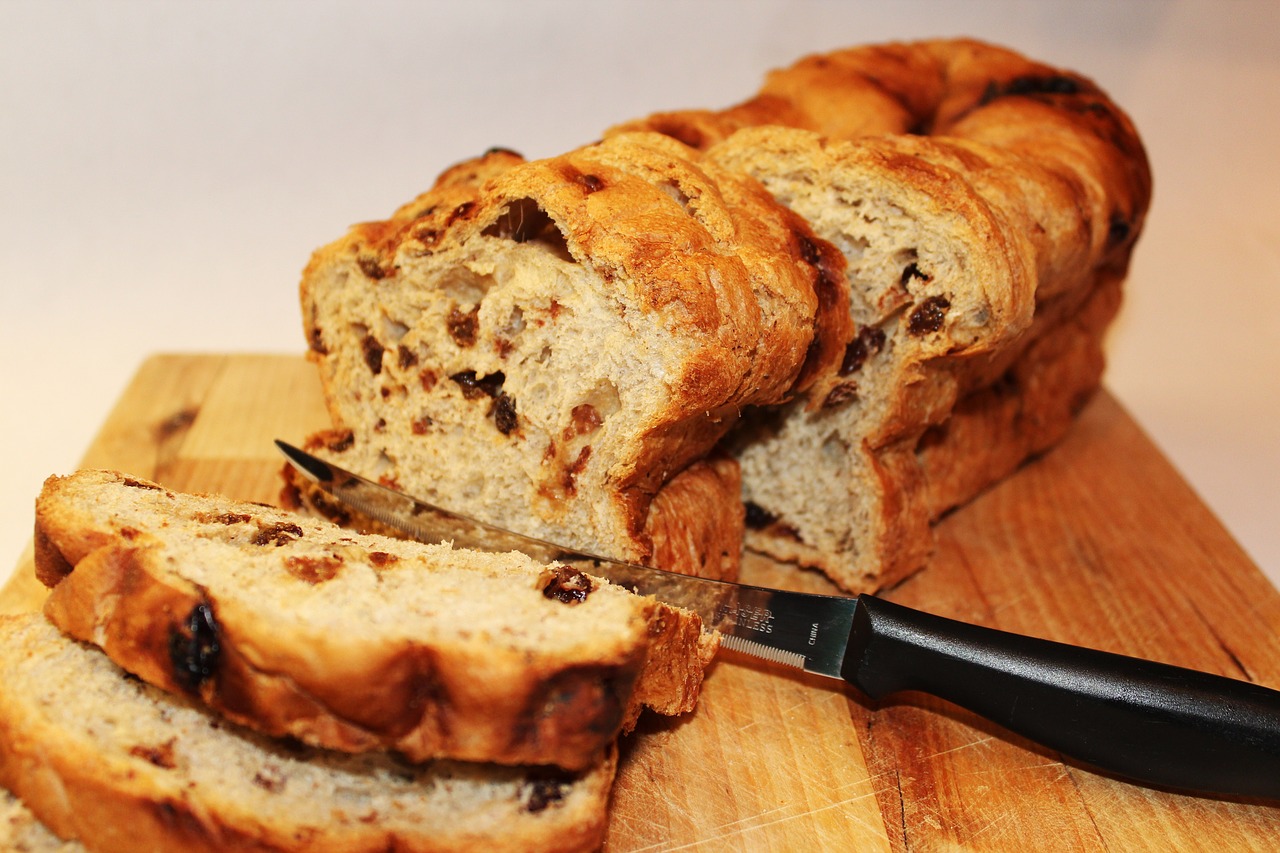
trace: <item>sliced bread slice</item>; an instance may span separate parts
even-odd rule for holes
[[[591,850],[601,844],[615,761],[612,749],[584,773],[443,761],[411,765],[383,752],[354,755],[316,750],[291,741],[275,741],[238,728],[185,697],[170,695],[127,675],[97,649],[68,638],[37,613],[0,617],[0,784],[17,794],[41,822],[63,839],[79,839],[87,849],[104,853],[136,853],[140,851],[355,851]],[[22,831],[44,844],[34,827],[23,825]]]
[[[99,645],[126,670],[164,689],[198,697],[233,720],[272,735],[290,735],[310,744],[350,751],[394,749],[413,762],[438,757],[517,764],[551,764],[578,770],[597,762],[619,733],[632,727],[643,706],[673,715],[692,710],[716,642],[695,616],[563,566],[538,564],[520,553],[490,554],[350,532],[325,521],[217,496],[188,495],[114,472],[87,470],[48,480],[36,504],[37,572],[52,589],[44,611],[67,634]]]

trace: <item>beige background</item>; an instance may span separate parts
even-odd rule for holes
[[[381,217],[425,187],[442,167],[498,144],[537,158],[589,141],[612,122],[667,107],[728,105],[755,89],[764,70],[806,53],[869,41],[956,34],[982,37],[1094,76],[1133,115],[1147,142],[1156,177],[1155,204],[1134,262],[1126,307],[1111,337],[1108,384],[1268,574],[1280,581],[1280,392],[1280,3],[1249,0],[1218,2],[820,2],[813,0],[606,2],[325,3],[0,2],[0,361],[0,434],[11,466],[0,479],[0,578],[10,569],[30,534],[31,502],[44,476],[72,468],[141,360],[152,351],[302,351],[295,285],[308,253],[358,220]]]

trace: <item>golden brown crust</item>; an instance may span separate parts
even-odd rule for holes
[[[808,543],[805,525],[762,505],[748,542],[776,557],[822,566],[848,588],[862,590],[890,583],[923,563],[929,551],[929,520],[967,499],[1061,437],[1079,404],[1100,382],[1102,331],[1115,312],[1119,286],[1150,202],[1151,176],[1141,141],[1129,118],[1089,79],[983,42],[961,39],[865,46],[811,56],[769,74],[758,95],[726,110],[664,113],[614,128],[613,133],[649,128],[674,135],[708,152],[711,158],[759,177],[788,204],[797,190],[793,182],[777,188],[768,176],[808,174],[814,187],[833,176],[814,196],[852,198],[838,177],[842,169],[933,201],[935,221],[952,212],[966,223],[954,236],[978,270],[963,290],[975,328],[967,338],[954,333],[957,293],[945,293],[951,311],[937,353],[923,347],[904,358],[901,339],[888,341],[899,367],[892,376],[848,377],[832,386],[832,402],[868,395],[868,381],[890,390],[878,396],[874,418],[864,413],[851,453],[862,455],[856,488],[876,495],[871,523],[860,523],[854,560]],[[916,310],[904,288],[853,296],[862,331],[873,325],[886,334],[892,310]],[[820,227],[813,205],[797,207],[823,237],[841,242]],[[745,461],[748,496],[760,467]],[[812,143],[796,130],[817,134]]]
[[[925,474],[921,500],[927,517],[934,520],[1010,474],[1026,460],[1048,449],[1066,434],[1077,415],[1098,388],[1105,361],[1101,333],[1119,308],[1121,279],[1113,277],[1100,283],[1084,307],[1040,334],[1023,355],[1000,380],[961,398],[949,420],[924,434],[915,453]]]
[[[645,532],[653,544],[653,565],[709,578],[736,581],[740,567],[743,530],[740,469],[735,460],[725,456],[714,456],[695,463],[671,479],[658,493],[649,510]]]

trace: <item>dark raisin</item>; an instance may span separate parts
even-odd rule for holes
[[[270,545],[281,546],[301,537],[303,533],[302,529],[296,524],[285,522],[279,522],[268,526],[260,528],[253,541],[254,545]]]
[[[464,398],[471,400],[483,396],[496,397],[501,390],[505,377],[501,371],[478,378],[475,371],[462,371],[449,377],[458,385],[463,394]]]
[[[483,395],[483,390],[480,388],[475,371],[464,371],[451,375],[450,379],[458,385],[465,399],[475,399]]]
[[[1111,218],[1107,241],[1110,246],[1117,246],[1123,243],[1128,237],[1131,230],[1131,226],[1129,222],[1118,214]]]
[[[857,389],[858,387],[856,382],[846,382],[834,386],[828,393],[822,404],[823,408],[831,408],[848,402],[857,398]]]
[[[604,187],[604,182],[597,176],[593,174],[584,174],[579,177],[578,182],[590,193],[596,192],[600,190]]]
[[[438,381],[438,375],[433,370],[425,369],[419,375],[420,384],[423,390],[429,392],[433,390]]]
[[[493,146],[486,150],[482,155],[486,157],[497,154],[503,154],[523,159],[523,156],[518,152],[506,147],[498,146]]]
[[[246,523],[251,520],[251,516],[246,514],[227,512],[216,516],[211,520],[217,523],[228,525],[240,523]]]
[[[428,416],[424,415],[413,420],[410,425],[412,433],[416,435],[425,435],[434,423],[433,419]]]
[[[531,785],[531,791],[525,807],[529,813],[540,813],[554,803],[560,802],[563,798],[566,784],[564,780],[549,778],[540,778],[533,781]]]
[[[319,326],[311,328],[309,339],[309,346],[312,351],[320,355],[328,355],[328,347],[324,344],[322,330]]]
[[[371,334],[366,334],[362,340],[361,345],[364,359],[367,366],[374,375],[380,374],[382,367],[382,360],[384,348],[378,340]]]
[[[418,361],[418,355],[411,349],[401,344],[397,350],[397,363],[400,369],[407,369],[417,365]]]
[[[349,449],[354,443],[354,434],[350,431],[344,431],[326,443],[325,446],[329,451],[336,453],[340,453]]]
[[[134,757],[142,758],[152,764],[163,769],[173,769],[177,766],[174,751],[174,739],[171,739],[157,746],[151,746],[135,745],[129,749],[129,754]]]
[[[497,429],[505,435],[509,435],[517,426],[517,419],[515,401],[507,394],[503,392],[497,395],[494,400],[493,413],[494,421]]]
[[[950,306],[949,300],[942,296],[932,296],[925,300],[911,313],[908,324],[908,332],[913,335],[918,336],[937,331],[942,328],[946,313]]]
[[[271,793],[279,793],[286,785],[286,777],[280,768],[274,765],[266,764],[253,776],[252,783]]]
[[[469,312],[463,312],[456,306],[451,309],[446,321],[447,330],[456,345],[462,348],[469,348],[475,345],[478,328],[478,306],[473,307]]]
[[[855,338],[846,348],[839,372],[843,377],[858,371],[869,357],[882,351],[886,340],[884,332],[877,327],[868,326],[861,329]]]
[[[744,503],[745,511],[745,523],[748,528],[759,530],[767,527],[776,522],[777,518],[775,515],[752,501],[748,501]]]
[[[210,605],[201,603],[193,607],[183,624],[170,627],[168,650],[175,680],[185,691],[194,692],[215,673],[220,657],[220,630]]]
[[[933,277],[923,273],[914,262],[905,267],[900,278],[900,285],[905,288],[911,280],[916,279],[926,282],[930,281]]]
[[[569,566],[557,565],[552,570],[552,576],[542,591],[545,597],[571,605],[575,605],[586,600],[593,588],[591,579],[580,571]]]
[[[396,555],[381,551],[371,551],[368,555],[369,562],[374,566],[378,568],[383,568],[397,563],[400,559]]]
[[[369,278],[375,280],[380,280],[388,276],[388,271],[381,265],[377,257],[369,254],[362,254],[357,257],[357,264],[361,271]]]
[[[1004,96],[1073,95],[1080,93],[1082,89],[1079,81],[1073,78],[1059,75],[1024,75],[1012,79],[1001,84],[994,81],[987,85],[979,102],[980,107]]]

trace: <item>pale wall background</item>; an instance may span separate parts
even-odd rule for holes
[[[1093,76],[1132,114],[1146,139],[1156,175],[1155,205],[1134,262],[1125,310],[1111,338],[1108,384],[1273,580],[1280,579],[1280,392],[1280,166],[1280,2],[1264,1],[821,2],[814,0],[523,2],[4,2],[0,0],[0,361],[0,434],[8,467],[0,481],[0,579],[8,572],[30,535],[31,502],[46,474],[71,470],[140,362],[154,351],[303,351],[295,284],[310,251],[358,220],[379,218],[426,186],[441,168],[496,144],[543,157],[591,140],[615,121],[666,108],[729,105],[755,90],[764,71],[814,51],[881,40],[958,35],[984,37]]]

